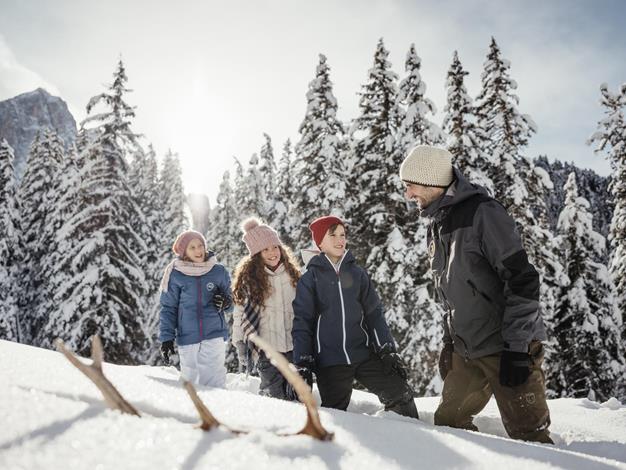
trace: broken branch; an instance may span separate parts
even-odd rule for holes
[[[316,402],[313,396],[310,388],[291,364],[287,360],[283,355],[278,352],[267,342],[257,335],[251,334],[248,339],[263,350],[272,363],[292,386],[296,392],[300,401],[305,405],[307,412],[307,421],[303,429],[296,434],[305,434],[319,440],[326,441],[333,439],[334,433],[328,432],[321,423]]]
[[[57,339],[55,343],[58,350],[77,368],[94,383],[101,393],[105,402],[110,408],[121,411],[123,413],[140,416],[139,412],[123,398],[119,392],[113,385],[104,375],[102,370],[103,354],[102,342],[97,334],[92,337],[92,348],[91,352],[92,364],[88,365],[79,360],[73,353],[66,348],[61,340]]]

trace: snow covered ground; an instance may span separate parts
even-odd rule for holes
[[[139,418],[107,409],[94,385],[58,353],[0,340],[0,469],[173,469],[217,468],[224,469],[309,469],[490,468],[509,468],[626,469],[626,407],[614,400],[601,404],[582,399],[551,400],[552,429],[557,445],[551,446],[512,441],[506,437],[494,402],[477,417],[478,433],[433,426],[432,421],[438,398],[422,398],[415,401],[423,421],[417,422],[384,411],[375,396],[356,390],[348,412],[321,409],[321,419],[325,427],[336,434],[333,442],[319,442],[305,436],[278,437],[275,432],[297,432],[306,421],[303,405],[257,396],[258,379],[229,373],[228,390],[200,389],[199,395],[218,419],[234,428],[251,430],[250,434],[234,435],[223,429],[207,432],[196,429],[197,415],[173,368],[104,365],[104,372],[120,391],[143,415]]]

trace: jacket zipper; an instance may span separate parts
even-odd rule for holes
[[[437,281],[437,285],[448,312],[449,323],[448,326],[452,331],[453,335],[459,338],[463,344],[464,348],[464,352],[465,360],[468,361],[469,359],[469,353],[467,345],[463,339],[455,333],[452,324],[452,317],[451,308],[446,296],[441,285],[441,280],[447,268],[448,260],[448,254],[444,243],[441,234],[442,226],[438,224],[433,223],[433,233],[436,232],[437,234],[437,241],[440,246],[442,251],[444,255],[444,262],[442,268],[441,275]]]
[[[337,283],[339,291],[341,307],[342,315],[342,326],[343,342],[342,346],[348,365],[352,365],[350,359],[346,349],[346,323],[345,308],[340,277],[339,273],[341,265],[345,256],[347,252],[346,252],[341,259],[336,270],[329,258],[326,257],[335,270],[337,277]]]
[[[201,282],[201,278],[197,276],[197,315],[199,323],[199,330],[200,342],[203,338],[203,332],[202,309],[202,297]]]

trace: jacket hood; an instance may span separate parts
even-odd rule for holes
[[[433,202],[426,208],[420,212],[420,216],[430,218],[434,217],[444,209],[455,205],[469,198],[480,194],[489,195],[487,191],[484,187],[472,184],[464,176],[456,167],[453,168],[454,178],[453,183],[449,186],[441,197]]]

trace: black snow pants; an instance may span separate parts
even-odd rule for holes
[[[286,388],[287,382],[284,377],[277,368],[273,366],[268,358],[262,353],[260,353],[256,366],[261,380],[259,394],[262,395],[282,399],[288,399],[286,395]],[[292,351],[281,353],[290,363],[292,360]]]
[[[335,409],[346,410],[349,404],[352,392],[352,385],[354,379],[372,393],[376,394],[386,410],[395,412],[401,415],[419,419],[414,399],[414,392],[407,382],[393,371],[387,374],[384,370],[382,361],[376,356],[372,354],[369,359],[357,364],[332,366],[321,368],[316,372],[317,383],[322,402],[321,406]]]

